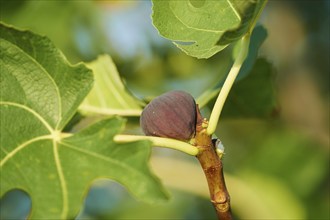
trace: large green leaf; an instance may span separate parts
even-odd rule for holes
[[[1,66],[0,83],[1,92],[0,101],[1,123],[1,160],[0,164],[1,178],[1,197],[10,190],[16,188],[24,190],[31,196],[32,208],[31,218],[63,219],[72,218],[76,215],[90,185],[96,178],[111,178],[126,186],[133,194],[142,200],[151,202],[165,199],[166,197],[158,179],[149,171],[147,163],[150,153],[150,146],[148,142],[137,142],[129,144],[115,144],[112,137],[123,129],[123,120],[119,118],[112,118],[101,121],[75,134],[64,134],[62,130],[74,113],[91,88],[93,80],[91,71],[81,64],[74,66],[70,65],[63,56],[46,37],[42,37],[27,31],[19,31],[13,28],[0,24],[0,45],[1,49],[0,62]]]
[[[102,55],[96,60],[86,65],[93,70],[95,81],[94,87],[85,99],[80,108],[82,110],[88,113],[96,113],[108,115],[115,115],[138,116],[142,113],[141,103],[135,98],[130,94],[129,94],[120,78],[119,74],[115,65],[110,57],[106,55]]]
[[[264,0],[251,0],[247,1],[237,0],[218,1],[210,0],[184,0],[178,1],[174,0],[170,1],[157,0],[153,0],[153,23],[158,30],[160,34],[166,38],[170,39],[182,50],[189,55],[199,58],[208,58],[225,48],[229,44],[236,41],[246,34],[253,26],[266,1]]]

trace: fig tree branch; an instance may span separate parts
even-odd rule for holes
[[[223,173],[223,167],[222,162],[220,156],[224,152],[218,152],[212,141],[211,135],[208,135],[206,131],[207,127],[204,126],[208,124],[207,119],[201,119],[202,117],[198,109],[197,116],[196,135],[194,141],[196,146],[199,150],[199,152],[196,156],[203,170],[208,184],[210,195],[210,199],[216,211],[219,220],[231,220],[232,218],[230,203],[230,197],[226,187],[225,181]]]

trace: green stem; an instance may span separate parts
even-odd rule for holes
[[[250,34],[248,32],[248,34],[244,36],[241,40],[240,50],[238,55],[234,62],[234,63],[231,69],[219,94],[215,104],[211,113],[207,130],[207,135],[211,135],[215,132],[220,116],[222,110],[225,102],[234,82],[240,70],[240,69],[243,64],[248,52],[250,38]]]
[[[251,34],[253,30],[263,11],[268,1],[269,0],[264,0],[261,5],[259,9],[258,8],[258,12],[257,14],[254,18],[252,24],[250,26],[249,31]]]
[[[114,141],[123,143],[128,142],[132,142],[136,141],[145,140],[151,141],[154,146],[169,148],[181,151],[190,155],[195,156],[197,155],[199,151],[198,148],[188,143],[181,141],[180,141],[173,139],[158,137],[147,136],[129,135],[117,135],[114,137]]]

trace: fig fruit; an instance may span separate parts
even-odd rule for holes
[[[146,135],[150,136],[154,136],[172,138],[185,141],[190,140],[195,134],[197,113],[196,112],[196,104],[194,98],[188,93],[181,91],[170,91],[152,100],[144,109],[140,118],[140,124],[143,131]]]

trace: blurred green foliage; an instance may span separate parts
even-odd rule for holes
[[[229,181],[232,185],[227,185],[234,198],[241,198],[232,209],[237,219],[244,219],[253,209],[255,219],[264,217],[265,210],[278,210],[277,204],[285,204],[286,208],[279,216],[289,216],[295,214],[303,219],[329,219],[329,41],[329,1],[320,1],[316,4],[311,1],[269,1],[261,21],[268,31],[268,38],[259,53],[268,60],[258,60],[257,71],[244,78],[251,82],[250,86],[243,86],[245,80],[238,81],[231,94],[243,101],[242,107],[237,106],[229,99],[224,111],[224,115],[231,116],[221,120],[216,135],[220,137],[226,149],[224,161],[225,171],[241,182]],[[111,55],[128,87],[135,96],[148,100],[168,90],[177,89],[185,90],[197,97],[206,90],[223,80],[231,65],[232,48],[227,48],[222,52],[207,60],[199,60],[189,57],[177,49],[171,42],[161,38],[151,24],[151,3],[146,1],[30,1],[26,0],[16,1],[1,0],[1,20],[9,24],[22,28],[26,28],[50,37],[72,62],[94,60],[99,54],[106,53]],[[110,182],[103,182],[103,185],[94,185],[87,197],[83,211],[79,214],[78,219],[84,217],[92,219],[148,217],[153,218],[159,217],[185,219],[215,219],[214,211],[206,196],[202,198],[192,192],[188,193],[174,188],[172,192],[173,200],[168,204],[152,206],[133,201],[127,193]],[[270,76],[276,90],[278,107],[275,113],[273,108],[267,109],[269,116],[256,118],[254,113],[268,101],[261,98],[267,91],[272,92],[263,79],[263,66],[266,62],[275,64],[278,77]],[[9,195],[1,199],[1,219],[12,217],[21,210],[24,217],[28,201],[23,195],[20,200],[8,199]],[[129,131],[139,132],[137,119],[129,119]],[[249,103],[256,108],[250,110],[249,119],[240,114]],[[278,18],[289,15],[289,21],[280,24],[280,28],[273,24]],[[172,160],[179,158],[189,164],[196,163],[177,154]],[[293,22],[302,32],[290,32]],[[212,106],[210,103],[202,111],[206,117]],[[280,49],[281,45],[290,45],[283,54]],[[186,181],[177,176],[173,176],[174,181]],[[240,184],[245,184],[244,192],[239,192]],[[256,196],[245,201],[244,193],[248,196]],[[18,201],[25,201],[23,208]],[[293,57],[292,51],[298,51]]]

